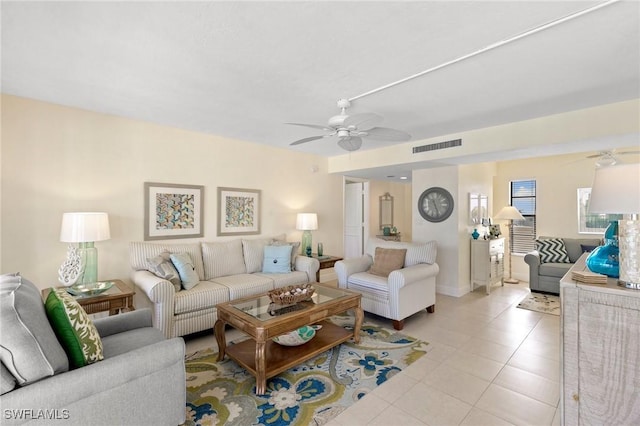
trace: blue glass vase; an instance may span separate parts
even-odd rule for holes
[[[478,239],[480,235],[478,231],[476,230],[478,229],[474,229],[471,235],[474,240],[477,240]]]
[[[587,267],[593,272],[603,274],[613,278],[619,278],[619,258],[618,235],[618,221],[611,221],[605,232],[604,236],[605,244],[594,249],[588,257],[586,261]]]

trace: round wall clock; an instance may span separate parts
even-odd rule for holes
[[[443,188],[439,187],[433,187],[424,191],[420,196],[418,202],[418,210],[421,216],[426,220],[432,222],[441,222],[447,219],[452,214],[454,206],[454,201],[450,192]]]

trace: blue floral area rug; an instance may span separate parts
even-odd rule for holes
[[[187,395],[187,425],[321,425],[328,422],[368,393],[426,354],[428,343],[382,327],[366,323],[362,325],[360,344],[356,345],[350,340],[268,380],[266,395],[255,396],[255,378],[232,360],[216,362],[217,353],[210,349],[188,355],[186,359]],[[348,327],[353,325],[353,318],[346,316],[337,316],[330,319],[336,324]]]

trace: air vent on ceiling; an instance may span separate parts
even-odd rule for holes
[[[413,148],[413,154],[429,151],[437,150],[454,147],[461,146],[462,144],[462,139],[452,140],[448,141],[425,145],[416,147]]]

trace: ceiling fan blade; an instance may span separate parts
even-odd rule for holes
[[[349,136],[342,138],[337,142],[339,146],[347,151],[356,151],[361,147],[362,143],[362,138],[355,136]]]
[[[286,123],[284,124],[293,125],[307,127],[318,129],[326,131],[332,131],[335,129],[325,126],[311,124],[295,123]]]
[[[601,153],[590,155],[585,158],[595,158],[602,157],[606,155],[607,155],[607,153],[601,152]]]
[[[407,141],[411,139],[411,135],[403,131],[398,130],[389,128],[379,127],[375,127],[368,130],[362,132],[364,137],[378,140],[393,141]]]
[[[616,152],[615,155],[621,155],[632,154],[636,154],[640,153],[640,150],[635,150],[637,151],[632,151]]]
[[[320,136],[316,136],[304,138],[290,143],[290,146],[293,146],[312,141],[328,137],[332,136],[330,135],[324,135]]]
[[[375,125],[383,121],[383,117],[377,114],[373,113],[363,113],[351,115],[344,119],[343,126],[348,128],[348,127],[352,126],[356,128],[367,128]]]

